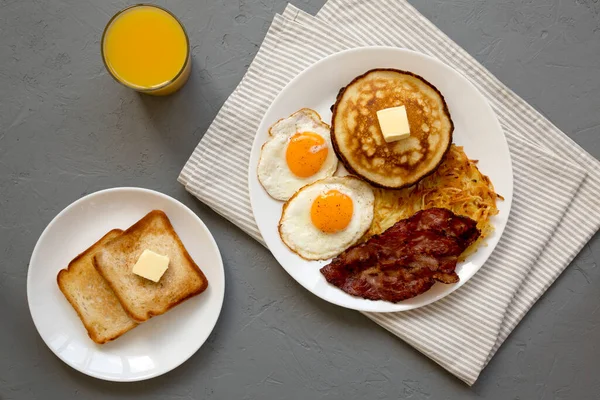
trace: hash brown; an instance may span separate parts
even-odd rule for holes
[[[374,235],[380,234],[400,220],[408,218],[420,210],[432,208],[446,208],[458,215],[467,216],[477,222],[477,227],[481,232],[480,237],[462,254],[461,259],[472,253],[483,239],[494,230],[490,218],[499,213],[496,203],[497,198],[502,199],[495,191],[492,183],[487,176],[483,175],[477,167],[477,161],[468,158],[462,147],[452,144],[443,161],[435,172],[411,187],[399,190],[379,189],[374,190],[375,197],[374,216],[370,229],[363,238],[364,241]]]

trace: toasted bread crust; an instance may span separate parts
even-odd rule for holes
[[[96,269],[106,280],[130,317],[137,322],[143,322],[151,318],[162,314],[186,300],[203,292],[208,286],[208,281],[199,267],[190,256],[173,227],[167,215],[162,210],[153,210],[129,228],[116,240],[112,241],[112,245],[104,249],[104,251],[110,251],[112,246],[120,245],[122,241],[123,246],[130,249],[131,245],[128,241],[131,235],[142,235],[156,219],[161,220],[165,227],[166,233],[176,241],[177,249],[189,264],[188,272],[194,274],[202,283],[195,287],[187,287],[185,292],[176,299],[156,310],[147,310],[144,312],[139,312],[130,303],[128,298],[126,298],[116,285],[116,279],[106,271],[106,269],[99,257],[99,253],[95,254],[93,258],[93,264]]]
[[[453,140],[454,124],[444,97],[440,91],[433,85],[421,76],[411,72],[390,68],[376,68],[368,71],[356,77],[347,85],[339,90],[334,104],[331,108],[332,113],[331,132],[331,139],[334,150],[339,160],[350,173],[363,179],[375,187],[387,189],[400,189],[412,186],[427,176],[431,175],[439,166],[443,162]],[[370,74],[379,71],[383,71],[396,72],[408,75],[420,80],[432,88],[440,97],[444,111],[448,116],[450,124],[450,128],[448,144],[443,153],[438,163],[428,172],[414,180],[397,187],[388,186],[372,180],[357,171],[352,166],[350,162],[344,155],[339,146],[335,132],[335,125],[336,115],[338,111],[338,106],[346,90],[354,84]]]
[[[57,283],[59,288],[67,300],[73,308],[82,322],[90,338],[97,344],[103,344],[113,340],[130,330],[138,325],[132,321],[131,325],[124,326],[121,330],[115,332],[111,335],[107,337],[98,333],[98,332],[89,322],[82,312],[79,303],[67,286],[67,282],[71,274],[75,272],[80,266],[80,262],[86,257],[98,251],[107,243],[122,234],[123,231],[119,229],[113,229],[107,233],[95,243],[77,256],[68,264],[67,268],[60,271],[57,276]]]

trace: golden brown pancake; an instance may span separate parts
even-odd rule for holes
[[[413,185],[426,176],[434,172],[441,162],[452,141],[453,124],[447,106],[441,93],[432,85],[420,77],[409,72],[391,69],[373,69],[356,78],[347,86],[340,91],[333,109],[331,134],[333,146],[339,159],[350,172],[359,176],[378,187],[397,189]],[[402,105],[406,107],[411,133],[409,138],[390,143],[385,142],[376,116],[377,111]]]

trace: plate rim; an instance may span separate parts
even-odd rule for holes
[[[260,121],[251,146],[249,160],[247,180],[249,191],[250,203],[253,216],[259,231],[263,235],[260,225],[256,219],[254,210],[258,208],[253,197],[254,180],[258,180],[253,167],[253,154],[260,145],[259,139],[260,128],[273,107],[280,99],[287,89],[301,79],[304,74],[333,58],[342,57],[347,54],[376,51],[393,51],[401,53],[408,53],[428,60],[461,76],[463,81],[480,96],[493,118],[494,123],[502,135],[502,141],[508,157],[509,191],[506,219],[499,237],[492,250],[484,260],[467,280],[461,280],[457,283],[447,292],[422,304],[415,305],[404,309],[386,310],[375,310],[350,307],[339,302],[324,298],[311,290],[304,283],[297,280],[279,260],[269,248],[269,250],[280,266],[298,283],[309,292],[325,301],[338,306],[363,312],[384,313],[409,311],[429,305],[442,299],[453,293],[474,277],[489,259],[504,234],[512,208],[514,193],[514,182],[513,163],[505,132],[495,112],[487,98],[477,88],[466,75],[447,64],[436,58],[414,50],[404,48],[388,46],[363,46],[346,49],[329,55],[313,63],[300,72],[283,87],[267,108]]]
[[[222,256],[216,240],[206,225],[195,212],[180,201],[166,194],[154,190],[141,187],[129,186],[115,187],[102,189],[89,193],[73,201],[54,216],[44,229],[38,238],[30,257],[27,269],[26,290],[27,301],[29,313],[39,336],[50,351],[61,361],[75,370],[83,374],[97,379],[114,382],[136,382],[151,379],[165,374],[179,367],[193,356],[207,341],[214,329],[220,317],[223,307],[226,284],[224,266]],[[39,251],[39,247],[43,240],[49,233],[52,227],[63,215],[83,202],[99,195],[116,192],[129,192],[127,191],[154,195],[173,202],[195,217],[202,229],[206,231],[210,240],[211,245],[216,251],[221,279],[223,283],[223,288],[219,297],[219,309],[216,317],[206,336],[190,354],[183,358],[168,369],[157,371],[149,374],[132,377],[121,377],[107,376],[91,371],[85,370],[61,357],[47,342],[42,334],[32,311],[32,279],[31,268],[32,262]]]

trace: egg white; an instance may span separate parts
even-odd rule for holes
[[[270,196],[278,200],[286,201],[300,188],[315,181],[332,176],[336,170],[338,162],[331,140],[329,126],[323,122],[315,111],[308,109],[303,109],[279,121],[270,128],[269,132],[271,136],[263,146],[257,169],[259,181]],[[286,161],[286,150],[291,137],[297,132],[314,132],[323,138],[328,149],[327,156],[320,170],[312,176],[305,178],[297,177],[289,168]]]
[[[284,206],[279,225],[279,231],[281,239],[291,250],[305,259],[314,260],[324,260],[336,256],[355,243],[366,233],[373,220],[374,196],[372,188],[365,182],[355,177],[347,176],[343,177],[331,177],[318,181],[299,190]],[[336,190],[350,197],[353,202],[353,214],[350,222],[346,228],[336,233],[325,233],[313,225],[311,218],[311,207],[317,197],[331,190]]]

